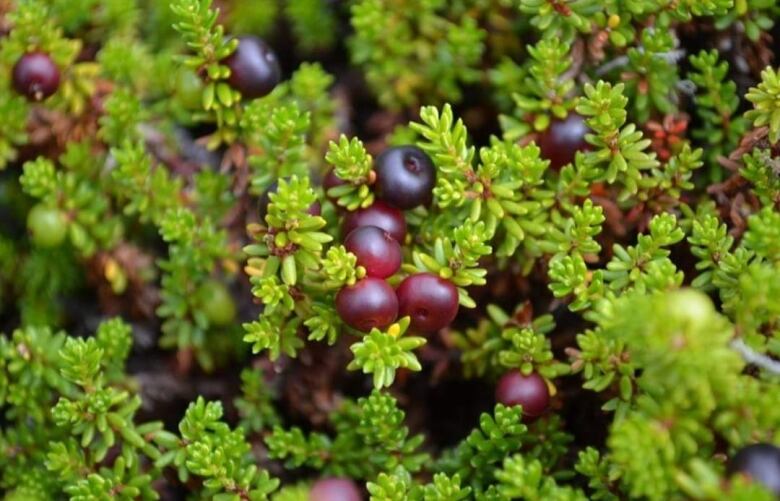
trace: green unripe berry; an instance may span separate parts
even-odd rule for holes
[[[236,314],[236,307],[233,299],[230,293],[222,283],[215,280],[209,280],[199,287],[197,295],[199,306],[201,310],[212,325],[219,326],[226,326],[234,321]]]
[[[36,246],[49,248],[61,245],[67,236],[68,223],[63,213],[57,209],[40,203],[32,208],[28,215],[27,222],[28,229],[32,241]]]
[[[183,70],[178,73],[176,81],[176,95],[181,103],[185,108],[193,110],[202,108],[202,97],[204,85],[201,79],[193,71],[187,70]]]

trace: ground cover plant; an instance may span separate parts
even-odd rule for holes
[[[8,500],[212,499],[217,501],[682,500],[773,500],[780,496],[780,72],[777,68],[780,5],[771,0],[0,0],[0,395],[0,493]]]

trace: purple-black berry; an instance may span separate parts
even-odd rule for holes
[[[398,312],[398,301],[392,288],[382,279],[371,277],[366,277],[353,285],[344,287],[336,295],[335,303],[337,312],[344,323],[357,330],[368,333],[372,328],[383,328],[388,326],[396,320]]]
[[[21,56],[14,66],[12,72],[12,81],[15,90],[33,101],[40,101],[50,96],[56,92],[60,83],[60,70],[48,54],[41,52],[30,52]]]
[[[222,62],[231,70],[228,80],[230,85],[248,99],[253,99],[265,96],[271,92],[281,80],[281,71],[276,54],[264,40],[253,36],[242,36],[235,51]]]
[[[399,316],[410,316],[410,327],[414,330],[420,332],[435,332],[449,325],[457,314],[459,306],[459,297],[457,289],[450,281],[431,273],[417,273],[404,279],[396,290],[399,304]]]
[[[495,393],[496,400],[503,405],[510,406],[521,405],[524,417],[530,422],[542,415],[548,407],[550,402],[550,394],[546,381],[537,373],[533,372],[528,375],[524,375],[518,370],[511,370],[503,375],[497,383]]]
[[[430,157],[422,150],[414,146],[395,146],[387,149],[377,157],[375,164],[376,184],[379,198],[400,209],[411,209],[421,205],[429,205],[432,200],[436,177],[436,170]]]

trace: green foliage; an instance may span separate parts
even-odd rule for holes
[[[555,329],[555,323],[551,315],[541,315],[528,322],[518,319],[531,307],[526,304],[518,306],[517,311],[511,317],[495,304],[487,306],[488,318],[480,322],[477,326],[455,334],[454,342],[461,351],[461,360],[464,365],[464,374],[469,377],[483,377],[487,375],[497,377],[507,370],[513,368],[518,368],[526,375],[535,371],[550,379],[568,372],[568,367],[555,361],[549,339],[546,335]]]
[[[750,110],[745,114],[745,118],[752,121],[755,127],[767,126],[769,130],[769,139],[772,143],[776,143],[780,138],[780,109],[777,108],[777,100],[780,95],[780,74],[771,67],[768,67],[761,72],[761,80],[757,87],[752,87],[744,97],[754,105],[754,109]]]
[[[506,458],[501,469],[494,474],[499,482],[498,492],[507,499],[545,499],[565,501],[583,500],[587,499],[582,493],[569,487],[559,487],[550,476],[545,476],[540,461],[527,462],[522,455],[515,455]]]
[[[626,70],[632,72],[632,77],[626,81],[626,94],[632,98],[631,102],[636,120],[641,123],[646,122],[653,110],[665,114],[671,113],[675,108],[673,101],[675,97],[674,87],[680,79],[677,73],[677,66],[672,52],[675,47],[675,41],[671,32],[661,29],[644,29],[640,35],[640,47],[630,48],[627,53],[628,62]]]
[[[480,74],[477,67],[483,52],[485,33],[471,17],[465,15],[449,18],[446,14],[447,3],[440,0],[414,2],[414,8],[409,8],[403,0],[360,0],[352,4],[350,18],[354,33],[350,40],[349,46],[353,64],[364,67],[367,80],[382,104],[390,108],[415,107],[419,104],[461,100],[461,84],[478,81]]]
[[[531,24],[548,38],[556,38],[565,42],[570,42],[577,32],[587,33],[589,29],[588,17],[598,11],[598,3],[592,0],[566,0],[560,3],[543,0],[514,0],[521,13],[532,15]]]
[[[252,186],[256,194],[261,194],[274,180],[292,175],[304,175],[307,171],[305,155],[306,135],[310,126],[309,114],[304,112],[295,104],[277,106],[270,109],[259,99],[248,105],[242,118],[243,129],[251,136],[251,143],[262,149],[262,155],[252,155],[248,161],[256,174],[252,178]],[[260,132],[256,135],[251,133],[256,130]]]
[[[689,59],[695,71],[689,73],[688,77],[700,89],[696,98],[696,112],[703,122],[701,128],[694,131],[694,137],[706,142],[708,146],[706,150],[707,157],[714,160],[718,155],[726,154],[733,150],[746,128],[744,118],[734,115],[739,105],[739,97],[736,92],[736,83],[732,80],[727,80],[729,65],[725,61],[721,61],[717,51],[702,51],[696,55],[691,55]]]
[[[742,160],[744,164],[740,172],[743,178],[750,182],[753,186],[753,191],[764,206],[775,206],[780,200],[780,179],[775,172],[777,168],[775,165],[776,161],[767,150],[755,149],[749,154],[745,155]]]
[[[98,249],[110,247],[116,244],[122,232],[122,221],[110,212],[110,199],[92,179],[100,170],[99,160],[91,156],[89,142],[80,143],[72,142],[59,159],[60,169],[56,168],[54,162],[42,157],[25,163],[20,182],[25,192],[36,199],[57,200],[56,207],[66,214],[69,241],[78,252],[84,256],[92,256]]]
[[[675,293],[646,295],[630,294],[614,302],[609,309],[600,311],[598,321],[600,333],[606,337],[623,339],[632,361],[641,372],[635,383],[642,391],[635,405],[611,430],[609,439],[610,457],[620,473],[620,481],[632,496],[642,496],[652,499],[666,499],[680,488],[677,471],[686,471],[688,463],[698,451],[714,447],[715,434],[727,431],[714,423],[732,412],[730,406],[740,407],[740,398],[733,399],[725,396],[735,388],[767,385],[741,373],[744,364],[737,353],[729,348],[728,342],[732,334],[732,327],[727,320],[716,312],[707,297],[695,291],[679,291]],[[765,407],[759,405],[751,418],[760,430]],[[648,452],[640,457],[636,453],[637,447],[649,447]],[[628,316],[619,314],[627,309],[636,314]],[[734,436],[738,445],[745,439]]]
[[[331,165],[336,176],[347,183],[329,189],[328,195],[336,199],[338,205],[350,210],[368,207],[374,202],[374,195],[371,191],[370,186],[376,176],[372,169],[373,160],[370,154],[368,154],[360,140],[356,138],[349,139],[343,135],[339,138],[338,143],[334,142],[330,143],[328,152],[325,157],[326,161]]]
[[[521,91],[511,94],[517,110],[516,117],[500,116],[505,139],[514,140],[525,135],[531,130],[545,130],[552,118],[564,118],[574,106],[572,95],[575,83],[572,78],[565,74],[570,70],[571,62],[569,55],[569,47],[559,38],[542,39],[534,46],[527,48],[530,58],[522,69],[525,75],[522,82]]]
[[[3,338],[1,355],[4,382],[3,411],[9,423],[3,434],[4,447],[21,439],[28,446],[3,459],[2,486],[17,486],[19,496],[26,485],[49,498],[66,493],[72,499],[159,499],[151,484],[164,468],[175,466],[184,480],[190,475],[203,477],[203,496],[250,495],[252,499],[266,499],[279,483],[248,462],[246,453],[249,449],[241,431],[233,431],[219,420],[222,412],[220,404],[206,404],[202,399],[191,406],[180,426],[181,438],[164,430],[161,422],[135,423],[135,415],[141,404],[141,398],[132,391],[123,367],[131,345],[131,328],[117,318],[101,324],[94,338],[67,338],[64,333],[53,334],[50,330],[31,328],[16,331],[11,342]],[[33,430],[27,425],[30,418],[37,423]],[[118,448],[119,454],[108,455],[113,448]]]
[[[523,444],[523,440],[528,430],[527,426],[522,423],[522,410],[519,406],[509,407],[497,404],[492,415],[484,412],[480,417],[479,427],[471,432],[452,452],[451,457],[444,457],[441,465],[444,472],[456,473],[478,493],[486,490],[488,485],[493,482],[493,476],[496,468],[508,455],[519,451]]]
[[[184,65],[207,78],[202,95],[202,106],[205,111],[213,114],[220,126],[234,126],[237,120],[237,105],[240,100],[240,93],[229,86],[225,81],[229,76],[230,72],[229,68],[220,62],[236,50],[238,43],[237,39],[227,39],[224,34],[224,28],[217,23],[219,11],[211,8],[211,0],[182,0],[171,3],[170,7],[178,19],[174,27],[181,35],[183,40],[194,53],[183,58]],[[234,138],[233,132],[223,132],[222,136],[227,140]]]
[[[600,180],[612,184],[620,177],[624,188],[620,198],[626,198],[637,190],[642,171],[658,167],[658,162],[653,154],[645,152],[650,143],[634,125],[626,122],[627,115],[625,108],[628,100],[623,93],[625,85],[621,83],[614,86],[604,81],[599,81],[595,86],[589,84],[584,87],[584,97],[577,106],[577,112],[586,117],[586,123],[593,130],[593,134],[586,137],[593,146],[594,152],[581,156],[584,166],[591,168],[600,168],[595,180]]]
[[[314,478],[351,477],[377,501],[644,499],[773,500],[760,483],[726,473],[726,460],[748,443],[778,443],[780,329],[780,163],[780,72],[771,66],[770,35],[779,10],[775,0],[294,0],[288,1],[12,0],[0,3],[0,112],[0,325],[10,333],[0,335],[0,489],[8,500],[159,499],[171,488],[189,499],[304,501]],[[388,327],[361,334],[345,325],[334,308],[337,291],[366,277],[366,270],[338,239],[343,216],[377,201],[374,163],[385,144],[419,146],[432,157],[437,177],[432,203],[403,213],[408,227],[401,269],[386,281],[393,288],[411,273],[429,272],[455,284],[461,312],[452,326],[422,337],[404,316]],[[551,393],[552,405],[536,422],[524,421],[521,407],[497,405],[470,424],[452,409],[432,409],[451,386],[472,392],[459,378],[481,379],[487,394],[500,376],[510,369],[542,375]],[[248,100],[229,85],[228,58],[242,33],[261,34],[278,52],[287,78],[264,98]],[[21,55],[33,51],[48,53],[61,75],[56,93],[41,102],[28,101],[14,89],[13,70]],[[587,147],[555,169],[537,144],[552,122],[573,113],[585,117]],[[320,183],[330,169],[345,183],[325,193]],[[193,400],[182,417],[174,412],[184,397]],[[258,218],[258,198],[266,194],[269,206]],[[582,418],[593,405],[602,407],[598,418]],[[174,404],[156,409],[158,392]]]
[[[411,473],[420,470],[429,459],[428,455],[419,450],[423,440],[421,435],[410,436],[408,428],[403,424],[404,412],[398,408],[395,399],[388,394],[375,390],[370,395],[355,402],[347,401],[329,417],[335,433],[333,437],[317,432],[306,434],[298,427],[285,429],[277,425],[265,440],[271,457],[284,460],[287,467],[298,468],[305,466],[321,469],[325,474],[344,475],[359,478],[372,478],[382,472],[389,472],[400,466]]]
[[[263,375],[259,370],[246,368],[241,373],[241,384],[242,396],[235,401],[235,405],[241,416],[241,426],[249,432],[259,432],[264,429],[280,424],[280,418],[273,402],[277,396],[264,380]]]
[[[721,14],[717,19],[715,24],[719,29],[723,30],[737,22],[742,23],[746,36],[752,41],[757,41],[763,32],[770,30],[774,25],[774,18],[772,13],[777,4],[771,0],[742,0],[738,1],[734,1],[727,12]]]
[[[372,501],[397,501],[404,500],[427,501],[459,500],[468,499],[472,489],[460,486],[460,478],[457,474],[451,477],[441,473],[434,475],[432,481],[425,485],[413,484],[408,471],[400,467],[389,474],[381,472],[375,482],[369,482],[367,486]]]
[[[223,411],[220,402],[206,402],[202,397],[190,405],[179,427],[181,438],[185,445],[171,458],[173,462],[179,469],[179,475],[185,479],[189,473],[203,478],[203,495],[214,499],[235,500],[243,499],[264,500],[278,487],[280,481],[271,477],[267,471],[258,468],[249,458],[250,444],[245,440],[242,429],[231,430],[229,426],[221,421]],[[182,476],[182,465],[187,469]]]
[[[375,389],[391,385],[399,368],[404,368],[414,371],[420,371],[422,367],[412,351],[426,343],[425,338],[413,336],[402,338],[409,325],[409,317],[404,317],[398,322],[388,327],[386,333],[375,328],[360,341],[352,345],[351,349],[355,356],[354,360],[348,365],[347,369],[354,370],[360,369],[365,373],[372,374]]]

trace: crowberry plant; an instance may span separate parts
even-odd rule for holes
[[[534,419],[542,415],[549,405],[550,395],[546,382],[539,374],[535,373],[524,375],[518,370],[512,370],[503,375],[497,382],[495,392],[497,401],[506,406],[521,406],[525,418]]]
[[[59,86],[60,80],[60,71],[52,60],[47,54],[40,52],[31,52],[22,55],[14,65],[12,71],[12,83],[17,92],[25,96],[30,100],[39,101],[54,94]]]
[[[407,229],[407,225],[405,217],[401,210],[391,206],[381,200],[377,200],[367,208],[355,210],[350,212],[344,216],[342,228],[342,234],[346,237],[357,228],[365,226],[373,226],[382,229],[400,243],[404,243],[406,239]]]
[[[262,97],[270,93],[281,80],[281,69],[276,55],[264,40],[251,36],[238,37],[238,44],[234,52],[221,62],[231,70],[228,81],[233,88],[239,91],[244,98],[251,99]]]
[[[394,274],[400,267],[402,260],[402,253],[400,244],[386,231],[375,226],[359,226],[350,232],[344,241],[345,249],[355,255],[357,264],[364,267],[368,276],[386,278]]]
[[[780,493],[780,83],[776,0],[219,0],[0,0],[0,494],[4,499],[288,501],[736,500],[771,501]]]
[[[412,146],[391,147],[377,157],[375,170],[377,178],[378,196],[390,204],[401,209],[411,209],[420,205],[429,205],[432,200],[432,191],[435,184],[435,168],[431,159],[419,148]]]

